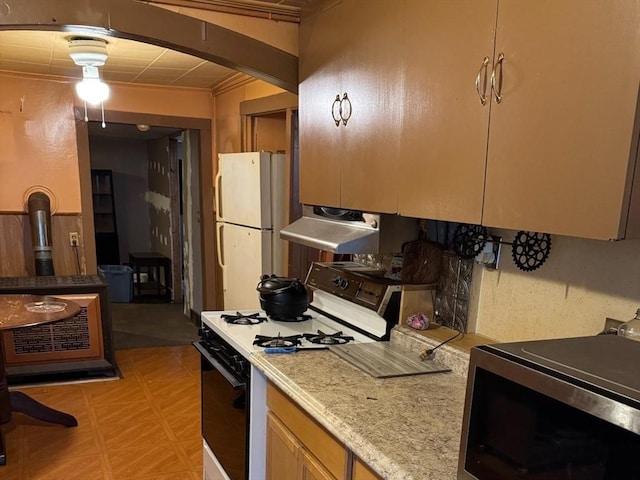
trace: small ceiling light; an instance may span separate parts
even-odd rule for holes
[[[146,124],[137,124],[136,126],[139,131],[142,132],[146,132],[150,130],[150,125]]]
[[[105,128],[104,115],[104,101],[108,99],[110,91],[109,86],[101,80],[98,67],[104,65],[108,57],[106,46],[106,41],[101,39],[83,38],[74,38],[69,41],[69,54],[75,64],[82,67],[83,80],[76,85],[76,91],[78,95],[85,103],[85,121],[88,121],[87,109],[86,103],[97,106],[100,103],[102,111],[102,127]]]

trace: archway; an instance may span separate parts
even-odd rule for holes
[[[195,56],[253,76],[291,92],[298,93],[298,57],[237,32],[197,19],[132,0],[58,0],[54,2],[47,0],[5,0],[0,6],[0,30],[50,30],[63,31],[69,29],[85,31],[89,35],[93,33],[149,43]]]

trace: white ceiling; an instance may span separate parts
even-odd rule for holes
[[[236,73],[236,71],[196,57],[153,45],[114,37],[101,37],[107,41],[108,61],[99,69],[104,80],[117,82],[211,89],[220,82]],[[0,32],[0,69],[5,71],[81,78],[81,68],[75,65],[68,54],[68,40],[75,36],[87,36],[79,32],[69,32],[4,30]],[[308,0],[152,0],[148,2],[191,7],[198,7],[209,10],[220,8],[239,9],[252,16],[272,13],[296,15]]]
[[[211,88],[224,79],[232,75],[235,71],[202,59],[157,46],[113,37],[101,37],[107,40],[108,60],[100,70],[103,80],[137,84],[148,84],[203,88]],[[0,70],[77,78],[81,78],[81,68],[74,64],[68,53],[68,39],[77,36],[84,36],[80,33],[43,31],[0,31]]]

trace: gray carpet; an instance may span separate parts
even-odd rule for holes
[[[157,303],[111,303],[111,309],[114,344],[116,350],[147,347],[164,346],[186,345],[198,339],[197,327],[183,314],[183,304]]]

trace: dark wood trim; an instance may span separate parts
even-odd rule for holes
[[[78,272],[93,275],[97,274],[97,262],[95,238],[95,233],[92,193],[89,140],[87,123],[79,119],[80,113],[79,107],[75,107],[74,111],[75,117],[79,175],[80,182],[81,204],[82,214],[80,219],[82,227],[80,242],[84,250],[84,272]]]
[[[183,247],[180,241],[181,235],[181,230],[179,210],[180,206],[180,180],[178,160],[178,143],[176,139],[169,138],[169,155],[170,169],[169,173],[170,189],[170,198],[171,210],[170,214],[171,222],[171,255],[172,261],[171,265],[173,282],[172,283],[172,300],[177,303],[182,302],[182,279]]]
[[[87,35],[98,34],[153,44],[195,56],[253,76],[291,92],[298,93],[298,60],[296,56],[240,33],[198,19],[132,0],[24,0],[3,0],[0,18],[0,29],[43,30],[65,31],[70,29],[74,31],[83,30]]]
[[[298,95],[288,92],[284,92],[282,93],[260,98],[248,100],[240,102],[239,109],[240,115],[262,115],[275,112],[282,111],[289,109],[297,109],[298,105]]]
[[[200,148],[200,161],[199,165],[201,182],[200,187],[200,218],[202,254],[202,297],[204,310],[218,310],[222,303],[221,288],[217,288],[221,281],[222,275],[216,261],[215,217],[212,206],[214,205],[213,176],[212,121],[208,119],[170,116],[130,112],[112,111],[105,111],[105,116],[113,123],[137,124],[142,123],[157,126],[194,130],[199,132]],[[100,120],[98,111],[88,111],[89,121],[96,121]],[[76,118],[84,119],[84,110],[81,114],[76,108]],[[95,250],[93,256],[95,263]]]

